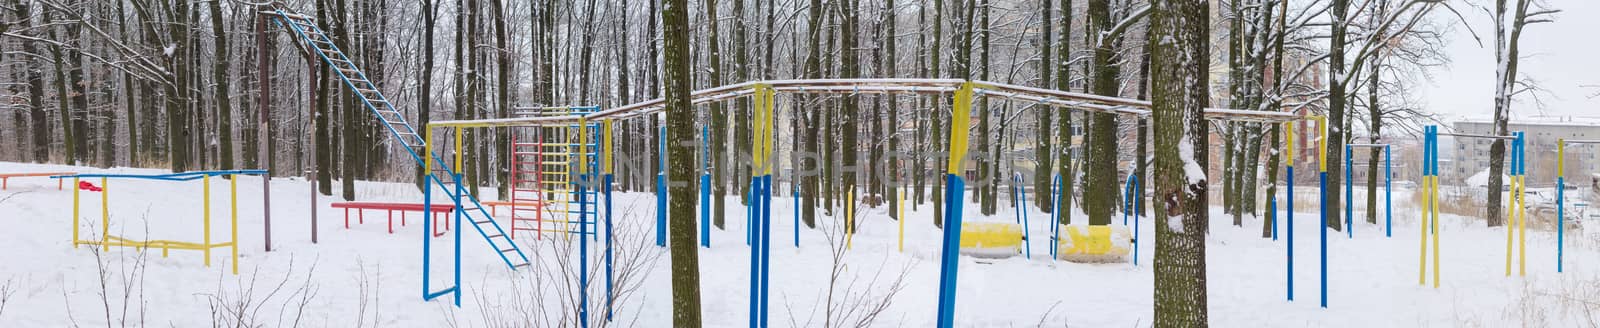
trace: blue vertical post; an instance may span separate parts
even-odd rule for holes
[[[589,327],[588,302],[587,288],[588,284],[588,265],[587,258],[589,226],[590,221],[586,186],[588,182],[588,173],[581,173],[577,182],[577,198],[579,205],[579,220],[580,231],[578,236],[580,253],[579,277],[580,281],[579,296],[580,300],[579,317],[581,327]]]
[[[1021,205],[1014,206],[1018,213],[1020,214],[1023,233],[1025,256],[1026,258],[1031,259],[1031,243],[1028,218],[1026,211],[1027,208],[1026,193],[1021,191],[1022,187],[1022,178],[1019,172],[1015,177],[1016,185],[1014,189]]]
[[[1386,237],[1392,237],[1392,166],[1391,145],[1384,145],[1385,163],[1385,227]]]
[[[799,208],[800,204],[800,200],[798,197],[798,185],[791,185],[791,191],[792,201],[791,201],[793,212],[793,242],[795,247],[799,248],[800,244],[798,239],[799,233],[798,233],[800,224],[799,221],[800,212]]]
[[[1321,307],[1327,308],[1327,234],[1329,214],[1326,202],[1327,198],[1327,192],[1326,188],[1327,180],[1327,172],[1324,170],[1319,173],[1319,182],[1320,186],[1319,193],[1321,196],[1321,229],[1319,229],[1320,235],[1320,261]]]
[[[1295,196],[1294,189],[1294,172],[1293,159],[1289,160],[1290,165],[1286,165],[1287,170],[1286,174],[1287,188],[1285,219],[1287,227],[1286,229],[1287,259],[1287,299],[1291,302],[1294,298],[1294,276],[1293,272],[1294,254],[1294,215],[1295,209],[1293,205]]]
[[[709,248],[710,244],[711,216],[711,184],[710,173],[709,132],[709,127],[702,127],[702,139],[703,169],[700,179],[700,207],[701,221],[700,228],[701,246]]]
[[[427,218],[429,229],[423,229],[424,250],[422,259],[423,265],[423,288],[422,292],[424,301],[430,300],[430,288],[431,248],[432,231],[433,223],[431,200],[431,190],[433,179],[431,172],[427,172],[424,178],[425,183],[424,190],[424,207]]]
[[[1557,201],[1558,213],[1558,256],[1557,261],[1558,273],[1563,272],[1564,246],[1564,172],[1558,176],[1557,191],[1558,197]]]
[[[938,327],[946,328],[953,327],[957,273],[957,266],[959,262],[959,245],[961,229],[964,182],[958,173],[949,173],[947,176],[945,213],[941,258],[940,293],[939,298]]]
[[[1053,260],[1058,260],[1058,254],[1060,219],[1063,212],[1060,204],[1062,189],[1062,176],[1058,173],[1055,177],[1052,187],[1053,191],[1052,195],[1053,199],[1051,227],[1051,231],[1052,235],[1049,249]]]
[[[605,261],[606,289],[606,321],[613,321],[613,305],[614,301],[613,296],[613,236],[612,213],[613,206],[611,185],[614,179],[614,175],[608,172],[604,177],[604,183],[603,187],[605,198],[604,206],[605,232]]]
[[[758,239],[750,246],[750,266],[749,271],[750,277],[749,281],[748,318],[750,327],[759,327],[760,309],[760,285],[762,277],[761,266],[761,245]],[[756,194],[756,190],[760,189],[760,177],[752,179],[751,186],[751,194]],[[761,199],[753,196],[750,200],[750,209],[761,208]],[[754,220],[749,220],[754,224],[759,225],[760,223]],[[759,227],[755,227],[752,231],[759,230]],[[748,239],[749,235],[747,232],[747,241],[753,241]]]
[[[463,215],[465,211],[462,206],[461,201],[466,191],[460,182],[462,181],[461,175],[457,173],[454,178],[455,182],[456,192],[453,198],[456,217],[455,224],[457,225],[454,231],[454,282],[451,290],[454,298],[454,304],[459,308],[461,304],[461,241],[460,234],[464,219]],[[431,226],[428,231],[424,233],[431,233]]]
[[[749,203],[746,207],[746,216],[747,220],[746,225],[746,242],[747,246],[754,246],[752,243],[755,236],[755,232],[754,228],[757,210],[757,206],[754,206],[754,198],[758,196],[757,189],[759,185],[755,179],[752,179],[747,191],[747,199],[750,199]]]
[[[763,198],[761,216],[761,240],[762,266],[761,301],[761,315],[760,326],[764,328],[768,326],[770,291],[769,293],[770,277],[771,228],[772,190],[772,177],[770,173],[762,177],[763,182],[761,189]]]
[[[1345,154],[1345,171],[1346,175],[1344,183],[1346,188],[1345,206],[1346,218],[1345,229],[1349,237],[1347,237],[1353,239],[1353,181],[1353,147],[1347,144]],[[1369,211],[1372,209],[1366,209]]]
[[[665,126],[658,128],[659,149],[658,174],[656,178],[657,187],[656,190],[657,195],[656,200],[657,213],[656,245],[662,247],[666,246],[667,220],[667,212],[666,208],[668,197],[666,175],[666,147]]]

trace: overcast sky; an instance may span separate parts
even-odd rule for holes
[[[1562,10],[1554,23],[1537,24],[1525,28],[1521,42],[1522,61],[1519,68],[1521,75],[1536,79],[1548,92],[1539,96],[1545,105],[1540,109],[1525,94],[1511,109],[1512,117],[1538,115],[1570,115],[1600,117],[1600,97],[1589,97],[1600,92],[1600,87],[1582,87],[1586,85],[1600,85],[1600,22],[1600,0],[1545,0],[1552,8]],[[1475,8],[1459,6],[1471,26],[1483,40],[1481,47],[1467,29],[1457,26],[1449,36],[1447,49],[1452,62],[1447,66],[1436,69],[1421,96],[1428,110],[1456,117],[1492,117],[1495,66],[1493,48],[1493,20],[1486,14]],[[1441,17],[1449,16],[1452,21],[1459,21],[1447,12],[1440,12]],[[1470,0],[1477,4],[1490,0]]]

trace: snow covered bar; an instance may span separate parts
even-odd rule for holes
[[[942,79],[866,78],[862,79],[808,79],[753,81],[699,90],[691,92],[691,103],[697,105],[731,100],[754,95],[757,86],[766,86],[778,93],[803,94],[919,94],[926,95],[953,94],[966,84],[974,88],[974,95],[996,98],[1028,101],[1048,106],[1096,112],[1146,117],[1150,115],[1151,102],[1147,101],[1031,87],[977,80]],[[664,99],[658,98],[584,115],[524,118],[439,121],[432,123],[437,126],[488,127],[575,124],[581,117],[593,121],[604,118],[621,119],[639,117],[664,110]],[[1305,116],[1292,113],[1215,108],[1207,108],[1206,117],[1213,120],[1264,122],[1272,123],[1304,120]]]
[[[776,93],[809,94],[870,94],[951,95],[952,105],[949,139],[949,167],[946,172],[960,172],[969,147],[968,138],[973,100],[979,96],[995,99],[1027,101],[1061,109],[1132,116],[1142,118],[1151,115],[1152,102],[1141,100],[1045,89],[976,80],[938,79],[867,78],[863,79],[810,79],[753,81],[698,90],[690,93],[691,103],[695,105],[727,101],[749,96],[757,98],[758,111],[770,110]],[[938,327],[952,327],[954,322],[955,285],[962,233],[961,213],[964,184],[961,175],[951,173],[946,176],[945,229],[943,233],[938,318]],[[561,125],[598,120],[635,118],[664,111],[665,100],[659,98],[583,115],[530,118],[444,121],[432,122],[433,127],[495,127]],[[1213,120],[1276,123],[1309,120],[1314,118],[1292,113],[1214,108],[1205,109],[1206,118]],[[754,308],[764,316],[765,306]],[[764,293],[757,292],[752,296],[763,297]],[[764,120],[773,120],[777,115],[772,115]],[[758,275],[756,280],[766,280]]]

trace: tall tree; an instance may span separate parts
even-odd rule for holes
[[[419,127],[426,129],[431,120],[433,84],[433,72],[435,68],[435,27],[437,16],[437,0],[420,0],[421,10],[422,47],[420,50],[422,57],[421,67],[417,71],[418,76],[416,120]],[[425,187],[424,175],[428,173],[420,166],[415,168],[415,180],[419,189]],[[428,163],[429,167],[433,167],[433,163]]]
[[[21,57],[27,94],[27,109],[30,125],[30,143],[32,151],[32,160],[36,163],[44,163],[49,161],[49,148],[50,141],[48,123],[43,101],[45,90],[42,65],[35,55],[41,54],[38,45],[40,41],[26,40],[21,42],[22,51],[30,55]],[[22,24],[16,28],[17,34],[29,37],[37,37],[36,29],[29,0],[14,0],[11,7],[13,15]]]
[[[1061,175],[1060,192],[1057,211],[1061,213],[1058,220],[1060,224],[1070,224],[1072,215],[1072,202],[1076,177],[1076,173],[1073,166],[1073,143],[1074,127],[1072,121],[1073,114],[1070,110],[1058,113],[1058,134],[1057,149],[1059,155],[1057,172]],[[1070,91],[1071,81],[1071,39],[1072,31],[1071,26],[1072,0],[1060,0],[1060,6],[1062,14],[1060,36],[1054,65],[1057,71],[1055,75],[1055,89],[1061,91]]]
[[[214,0],[209,6],[215,58],[213,60],[214,97],[217,107],[219,158],[218,169],[223,170],[233,170],[234,164],[232,125],[232,114],[231,97],[229,93],[229,48],[227,38],[227,31],[224,27],[224,16],[222,16],[222,0]]]
[[[1155,195],[1158,199],[1156,214],[1156,253],[1154,261],[1154,327],[1208,327],[1207,301],[1205,225],[1207,221],[1207,178],[1198,160],[1206,158],[1208,148],[1196,144],[1209,138],[1203,110],[1209,105],[1208,68],[1210,57],[1208,43],[1210,10],[1206,0],[1153,0],[1151,30],[1157,41],[1152,48],[1153,115],[1156,158],[1155,165]]]
[[[811,0],[808,9],[807,40],[809,46],[804,65],[804,77],[813,79],[821,77],[821,53],[820,42],[822,30],[821,22],[823,5],[821,0]],[[803,152],[812,156],[803,156],[802,161],[798,164],[797,171],[804,172],[808,170],[815,170],[823,163],[818,163],[815,156],[818,152],[818,134],[812,123],[815,115],[809,111],[797,111],[796,114],[807,128],[800,130],[804,133]],[[816,209],[820,183],[819,178],[815,173],[800,174],[802,189],[802,211],[801,218],[808,227],[815,227]]]
[[[1053,115],[1056,109],[1048,107],[1042,107],[1034,111],[1037,121],[1036,125],[1035,152],[1036,163],[1034,174],[1034,198],[1036,205],[1040,210],[1048,212],[1053,210],[1054,200],[1051,196],[1051,187],[1054,182],[1052,174],[1054,154],[1052,153],[1053,137],[1052,133]],[[1040,58],[1038,67],[1039,81],[1039,86],[1043,88],[1051,87],[1055,59],[1053,52],[1057,45],[1053,34],[1055,22],[1054,15],[1054,4],[1057,0],[1041,0],[1042,24],[1040,42]],[[1068,131],[1063,127],[1061,131]]]
[[[709,140],[712,166],[710,172],[712,176],[713,192],[709,193],[713,196],[713,225],[719,229],[724,229],[726,216],[725,205],[728,188],[727,169],[727,147],[728,119],[726,107],[719,102],[710,104],[710,116],[711,140]],[[721,86],[723,73],[721,49],[718,27],[721,21],[718,11],[716,0],[705,0],[703,5],[707,19],[707,66],[709,70],[707,77],[708,86],[712,87]]]
[[[1520,41],[1524,28],[1529,25],[1554,21],[1551,16],[1560,11],[1545,8],[1537,4],[1535,0],[1496,0],[1494,9],[1495,33],[1496,81],[1495,90],[1494,131],[1496,135],[1507,135],[1513,97],[1524,90],[1523,83],[1518,77],[1518,68],[1520,52]],[[1499,226],[1506,224],[1502,211],[1501,197],[1502,175],[1505,169],[1506,145],[1504,140],[1496,139],[1490,147],[1490,162],[1488,187],[1487,226]],[[1508,18],[1507,10],[1514,10]],[[1507,7],[1514,4],[1514,8]]]
[[[859,96],[847,95],[841,99],[841,117],[837,118],[842,136],[840,151],[842,165],[848,169],[842,170],[841,197],[860,196],[858,189],[858,171],[860,164],[857,160],[859,152],[859,122],[861,118],[859,113],[860,101]],[[838,4],[843,21],[841,35],[841,78],[849,79],[860,77],[860,59],[858,39],[859,24],[858,5],[857,0],[842,0],[842,4]],[[855,206],[857,199],[843,198],[842,206]],[[860,220],[851,220],[850,223],[859,224]]]
[[[1088,154],[1084,190],[1084,208],[1091,225],[1109,225],[1117,202],[1116,193],[1118,175],[1117,168],[1118,156],[1117,115],[1110,113],[1092,113],[1089,134]],[[1111,39],[1113,25],[1110,14],[1110,0],[1091,0],[1087,2],[1086,28],[1091,36],[1088,41],[1093,48],[1093,67],[1091,83],[1094,94],[1105,96],[1119,96],[1120,85],[1117,80],[1121,69],[1111,60],[1115,50]]]
[[[681,143],[669,143],[670,198],[670,256],[672,269],[673,327],[702,327],[701,317],[699,269],[696,245],[695,198],[688,182],[693,179],[694,158],[693,149]],[[664,29],[664,77],[662,81],[664,87],[669,139],[674,140],[694,140],[695,129],[690,94],[691,90],[689,36],[687,0],[663,0],[662,20]]]
[[[1345,125],[1347,104],[1346,86],[1342,81],[1346,73],[1346,55],[1345,46],[1348,28],[1347,15],[1350,0],[1331,0],[1330,10],[1331,20],[1331,29],[1329,55],[1329,78],[1328,124],[1326,140],[1327,146],[1323,155],[1327,163],[1343,163],[1345,136],[1343,129]],[[1342,165],[1328,165],[1326,171],[1328,176],[1327,187],[1323,191],[1323,203],[1329,213],[1342,213]],[[1337,215],[1327,215],[1325,224],[1336,231],[1342,231],[1342,222]]]

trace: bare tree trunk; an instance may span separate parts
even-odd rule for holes
[[[1156,253],[1154,261],[1154,327],[1208,327],[1206,272],[1206,245],[1203,225],[1207,222],[1207,180],[1197,159],[1206,158],[1208,147],[1199,147],[1195,142],[1204,142],[1209,135],[1203,109],[1209,105],[1209,90],[1206,83],[1209,72],[1208,24],[1209,8],[1205,0],[1154,0],[1151,27],[1158,40],[1174,40],[1170,42],[1157,42],[1153,48],[1153,113],[1157,159],[1155,164],[1157,208],[1156,221]]]
[[[692,149],[681,143],[669,143],[670,179],[671,188],[670,207],[670,257],[672,264],[673,326],[678,327],[701,327],[701,320],[699,268],[696,243],[695,199],[688,182],[693,180],[694,155]],[[693,140],[695,131],[690,94],[692,84],[689,66],[690,57],[686,0],[665,0],[662,13],[665,39],[664,46],[666,108],[669,140]]]

